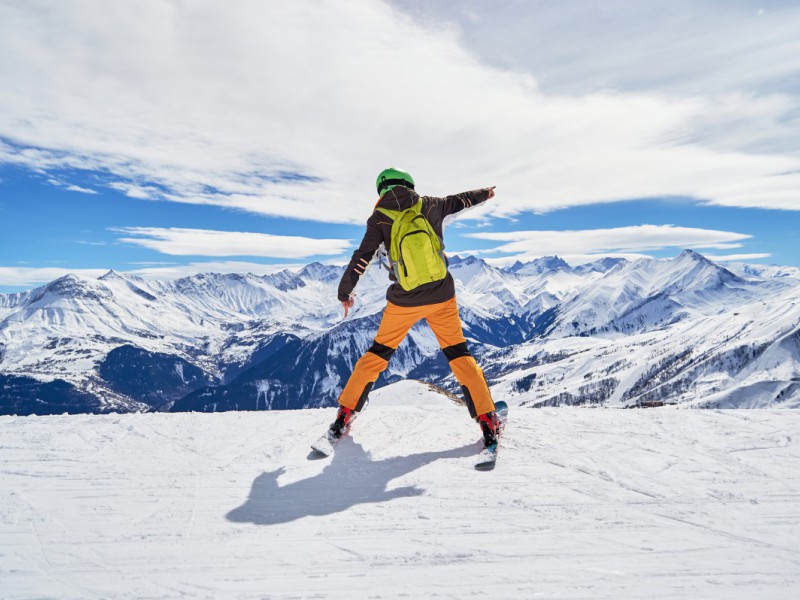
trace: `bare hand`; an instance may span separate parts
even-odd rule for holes
[[[489,191],[488,198],[490,199],[494,197],[495,195],[495,191],[494,191],[496,186],[491,186],[489,189],[488,187]]]
[[[344,318],[346,318],[348,314],[350,308],[352,308],[354,304],[354,299],[352,298],[347,299],[349,300],[343,301],[341,303],[344,309]]]

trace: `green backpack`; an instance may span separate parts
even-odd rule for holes
[[[423,284],[444,279],[447,274],[443,243],[421,211],[422,198],[414,206],[402,211],[379,208],[376,209],[393,220],[389,253],[392,268],[398,282],[404,290],[410,291]]]

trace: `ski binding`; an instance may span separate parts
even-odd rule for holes
[[[499,448],[499,443],[506,424],[508,413],[508,406],[505,401],[500,401],[495,404],[496,413],[500,424],[497,433],[497,442],[486,447],[481,451],[475,464],[475,469],[480,470],[491,470],[495,467]]]

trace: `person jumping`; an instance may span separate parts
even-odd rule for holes
[[[400,169],[390,168],[380,172],[376,182],[379,199],[367,223],[366,231],[359,247],[353,254],[338,287],[338,299],[344,307],[345,317],[354,304],[352,293],[379,247],[383,245],[389,255],[391,284],[386,293],[387,303],[373,344],[357,362],[338,400],[340,406],[335,420],[329,428],[328,437],[333,442],[345,434],[354,418],[366,405],[371,388],[414,323],[424,318],[433,331],[463,392],[470,416],[480,424],[486,447],[496,442],[499,423],[492,398],[482,371],[469,351],[462,329],[456,299],[454,279],[448,270],[448,262],[443,250],[443,219],[447,216],[482,203],[494,196],[494,188],[485,188],[440,198],[417,195],[412,175]]]

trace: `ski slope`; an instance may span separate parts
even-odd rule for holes
[[[0,596],[4,598],[475,598],[787,599],[800,597],[800,413],[782,410],[702,411],[669,407],[647,410],[587,409],[532,409],[513,406],[497,469],[487,473],[472,469],[479,436],[465,409],[419,383],[405,382],[378,390],[333,459],[309,460],[308,445],[332,420],[334,409],[250,413],[89,415],[42,417],[0,417]]]

